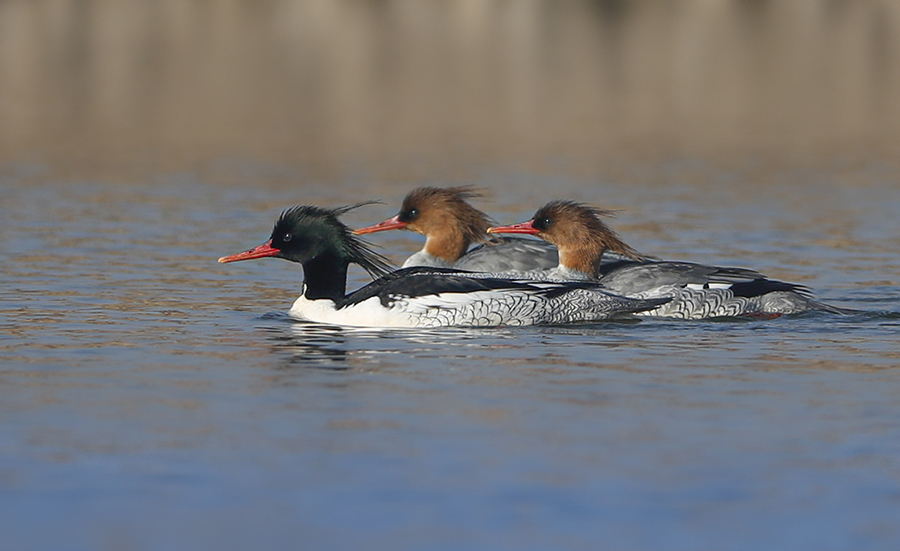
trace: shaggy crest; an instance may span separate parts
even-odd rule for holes
[[[540,231],[543,237],[560,248],[561,254],[565,250],[578,259],[571,263],[581,266],[590,265],[597,266],[604,251],[612,251],[636,260],[645,260],[644,256],[628,245],[608,226],[603,222],[602,217],[614,216],[614,211],[600,209],[572,201],[558,200],[549,202],[538,210],[533,217],[533,226]]]
[[[387,259],[375,251],[364,241],[353,234],[351,229],[339,220],[339,216],[362,206],[378,203],[376,201],[368,201],[330,209],[307,205],[297,206],[284,210],[275,225],[272,235],[273,242],[282,237],[292,229],[303,225],[308,221],[314,223],[325,223],[336,231],[340,237],[338,241],[343,249],[341,252],[363,268],[375,279],[393,271],[393,267]]]
[[[482,197],[482,192],[470,186],[459,186],[446,188],[426,187],[417,188],[408,193],[403,201],[399,215],[400,220],[412,224],[416,223],[417,218],[425,219],[429,214],[433,218],[443,212],[450,212],[457,222],[457,230],[461,233],[467,247],[470,243],[485,242],[488,238],[486,231],[494,222],[484,213],[471,206],[467,201],[473,198]],[[422,228],[426,234],[428,228]]]

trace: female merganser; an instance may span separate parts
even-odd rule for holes
[[[529,238],[492,238],[485,231],[494,223],[489,217],[469,204],[467,200],[481,195],[469,186],[444,188],[426,187],[416,188],[407,194],[397,215],[380,223],[353,231],[357,235],[395,229],[406,229],[426,236],[424,248],[406,259],[402,267],[425,266],[454,268],[463,270],[495,273],[504,272],[525,272],[552,268],[558,264],[557,249],[546,242]],[[468,250],[472,243],[482,243],[475,248]]]
[[[304,274],[303,291],[289,312],[289,316],[303,320],[341,325],[379,327],[490,326],[548,324],[595,321],[657,307],[669,299],[628,299],[611,294],[594,282],[548,282],[523,279],[504,279],[492,274],[473,273],[450,269],[419,267],[402,269],[386,275],[389,269],[385,259],[373,251],[338,220],[338,216],[359,205],[334,209],[300,206],[285,210],[276,223],[270,238],[266,243],[243,253],[219,258],[221,263],[267,257],[282,258],[303,264]],[[351,262],[360,265],[374,277],[383,276],[353,293],[345,294],[347,269]]]
[[[617,236],[600,218],[607,212],[570,201],[552,201],[539,209],[530,221],[487,229],[492,233],[525,233],[538,236],[558,247],[560,261],[557,274],[565,279],[597,281],[614,293],[634,298],[671,297],[670,303],[638,314],[644,316],[667,317],[687,319],[734,316],[773,317],[812,310],[821,310],[837,313],[850,312],[812,300],[810,291],[804,286],[770,279],[750,269],[709,266],[686,262],[644,259]],[[603,264],[599,263],[601,257],[608,248],[630,258]]]

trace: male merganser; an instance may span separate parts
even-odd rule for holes
[[[815,310],[844,313],[848,311],[813,300],[810,291],[804,286],[770,279],[750,269],[708,266],[687,262],[653,260],[641,257],[618,237],[600,218],[607,212],[570,201],[553,201],[538,209],[531,221],[487,229],[492,233],[525,233],[538,236],[557,246],[560,260],[557,274],[565,279],[597,281],[614,293],[634,298],[672,297],[670,302],[655,309],[639,313],[643,316],[667,317],[687,319],[734,316],[776,317],[780,315]],[[601,265],[599,259],[608,248],[630,258]]]
[[[521,279],[504,279],[492,274],[473,273],[450,269],[419,267],[401,269],[385,276],[389,268],[385,260],[354,235],[337,217],[355,206],[329,209],[312,206],[298,206],[282,212],[268,242],[246,252],[220,258],[221,263],[268,257],[282,258],[303,264],[304,274],[303,292],[289,311],[289,316],[303,320],[348,326],[391,327],[485,326],[549,324],[596,321],[657,307],[669,299],[628,299],[611,294],[594,282],[549,282]],[[345,294],[347,268],[350,263],[356,263],[379,279],[350,294]]]
[[[529,238],[492,238],[485,231],[494,223],[487,215],[470,205],[467,200],[481,195],[469,186],[444,188],[426,187],[416,188],[407,194],[397,215],[378,224],[355,230],[356,235],[396,229],[406,229],[426,236],[424,248],[406,259],[402,267],[425,266],[454,268],[463,270],[495,273],[504,272],[525,272],[552,268],[558,264],[557,249],[546,242]],[[473,243],[482,243],[471,250],[467,250]]]

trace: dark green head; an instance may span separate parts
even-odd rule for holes
[[[339,220],[339,216],[366,203],[331,209],[305,205],[293,207],[284,211],[276,222],[269,241],[246,252],[220,258],[219,262],[230,262],[268,257],[277,257],[307,265],[313,262],[327,260],[340,264],[356,263],[366,270],[375,279],[393,270],[385,258],[374,251]]]

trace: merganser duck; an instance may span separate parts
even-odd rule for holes
[[[813,310],[821,310],[837,313],[850,312],[813,300],[807,287],[771,279],[750,269],[711,266],[679,261],[661,261],[642,257],[626,244],[600,218],[607,212],[586,205],[570,201],[552,201],[541,207],[529,222],[489,228],[490,233],[523,233],[535,235],[557,246],[560,260],[557,275],[567,279],[597,281],[614,293],[634,298],[671,297],[670,302],[655,309],[642,312],[637,315],[686,319],[742,316],[771,317]],[[601,264],[599,259],[608,248],[630,258],[614,262]]]
[[[425,246],[406,260],[402,267],[424,266],[454,268],[463,270],[496,273],[505,272],[525,272],[552,268],[558,264],[558,257],[556,248],[543,241],[530,238],[492,238],[486,231],[494,222],[484,213],[470,205],[467,200],[480,196],[479,192],[468,186],[443,188],[429,187],[416,188],[407,194],[397,215],[378,224],[355,230],[356,235],[396,229],[406,229],[426,236]],[[473,249],[468,248],[474,243],[481,243]]]
[[[283,258],[303,265],[304,276],[303,291],[288,313],[296,319],[339,325],[377,327],[487,326],[549,324],[596,321],[657,307],[669,299],[631,299],[615,296],[593,282],[547,282],[523,279],[504,279],[492,274],[474,273],[451,269],[420,267],[401,269],[388,274],[389,267],[385,259],[373,251],[339,220],[339,216],[355,206],[329,209],[312,206],[297,206],[282,212],[268,242],[245,252],[220,258],[221,263],[268,257]],[[347,269],[350,263],[356,263],[378,279],[354,292],[345,295]]]

